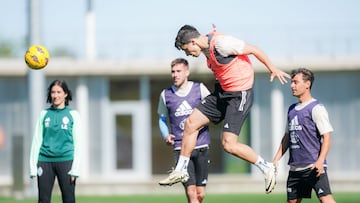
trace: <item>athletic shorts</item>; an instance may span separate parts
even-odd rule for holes
[[[209,120],[215,124],[217,124],[224,120],[223,131],[233,133],[239,135],[243,124],[249,112],[253,102],[253,90],[251,89],[245,91],[233,92],[229,92],[223,91],[218,83],[216,83],[214,92],[206,97],[196,108],[206,116]]]
[[[189,180],[182,184],[186,187],[190,185],[202,186],[206,186],[208,181],[208,173],[210,161],[209,158],[209,147],[202,147],[204,148],[194,149],[193,151],[190,158],[187,170],[189,175]],[[174,152],[175,158],[177,161],[180,155],[180,150],[175,150]]]
[[[311,198],[312,188],[315,192],[318,198],[331,194],[332,194],[330,187],[330,186],[326,169],[324,168],[325,173],[323,173],[318,177],[316,177],[317,171],[316,173],[316,169],[310,170],[312,169],[307,169],[300,171],[290,171],[289,174],[287,182],[287,198],[288,200],[292,200],[302,198]]]

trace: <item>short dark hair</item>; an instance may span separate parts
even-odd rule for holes
[[[200,36],[200,34],[196,28],[190,25],[185,25],[181,27],[177,34],[175,41],[175,47],[179,50],[181,50],[181,47],[186,44],[189,43],[192,38],[196,38]]]
[[[47,103],[52,103],[51,92],[52,87],[56,85],[60,86],[67,95],[67,97],[65,99],[65,106],[67,106],[69,105],[69,101],[73,100],[72,99],[72,95],[71,91],[68,87],[68,86],[64,80],[55,80],[49,85],[48,89],[47,98]]]
[[[178,58],[174,59],[171,63],[171,67],[173,67],[178,64],[184,64],[187,68],[188,66],[188,61],[186,59],[182,58]]]
[[[305,81],[309,81],[311,82],[310,86],[310,90],[312,86],[315,79],[313,72],[306,68],[297,68],[299,69],[295,69],[291,71],[291,78],[292,78],[296,75],[300,73],[302,74],[302,79]]]

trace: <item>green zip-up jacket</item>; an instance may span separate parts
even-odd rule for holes
[[[68,107],[61,109],[56,109],[51,107],[40,112],[40,116],[36,124],[30,154],[30,177],[34,177],[37,176],[37,165],[38,161],[51,162],[57,162],[73,160],[72,167],[68,174],[77,178],[80,174],[80,167],[81,142],[80,140],[82,135],[81,120],[78,112]]]

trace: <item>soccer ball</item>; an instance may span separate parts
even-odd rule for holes
[[[48,51],[44,46],[40,45],[31,45],[27,50],[24,57],[26,63],[29,68],[37,70],[46,67],[50,59],[50,56]]]

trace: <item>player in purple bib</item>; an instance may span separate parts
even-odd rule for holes
[[[173,80],[173,84],[170,88],[162,90],[159,100],[158,108],[159,122],[159,127],[163,138],[166,143],[173,146],[175,160],[178,160],[181,148],[185,121],[192,112],[195,107],[210,93],[203,83],[188,81],[188,77],[190,73],[187,60],[181,58],[171,61],[171,75]],[[183,183],[188,201],[190,203],[196,203],[200,202],[204,199],[208,176],[209,158],[209,152],[210,138],[208,126],[206,126],[200,130],[195,149],[193,150],[187,170],[189,175],[186,177],[187,181]],[[169,120],[170,132],[168,126],[168,122]]]
[[[298,98],[298,103],[293,104],[288,108],[288,113],[286,130],[273,161],[276,166],[284,153],[289,149],[289,163],[290,169],[287,181],[287,203],[297,203],[301,202],[303,198],[311,198],[311,192],[314,190],[321,203],[335,203],[330,187],[327,172],[327,168],[326,157],[330,149],[331,141],[331,132],[333,132],[333,128],[330,122],[326,108],[318,101],[311,96],[311,89],[314,79],[314,74],[309,70],[304,68],[300,68],[292,71],[291,89],[294,96]]]

